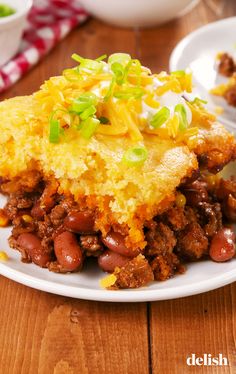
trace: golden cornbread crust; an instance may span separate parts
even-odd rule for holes
[[[128,167],[121,162],[124,151],[133,145],[129,137],[120,137],[97,134],[88,141],[81,138],[75,130],[69,129],[60,143],[54,145],[48,141],[48,124],[45,117],[39,115],[33,96],[13,98],[0,103],[0,127],[1,135],[0,176],[6,179],[11,179],[28,170],[33,169],[39,169],[45,180],[55,178],[59,183],[58,193],[67,195],[72,194],[76,202],[83,204],[97,211],[96,227],[104,236],[112,227],[119,226],[128,233],[126,241],[127,246],[144,248],[145,244],[143,229],[143,223],[154,216],[163,212],[175,198],[175,191],[183,179],[189,177],[199,166],[197,158],[198,155],[208,169],[217,170],[236,156],[236,147],[234,139],[220,124],[216,123],[205,129],[201,127],[199,139],[194,151],[190,150],[185,144],[176,143],[173,139],[161,139],[155,135],[143,134],[143,143],[149,153],[148,160],[140,167]]]

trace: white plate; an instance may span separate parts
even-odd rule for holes
[[[20,261],[20,256],[18,252],[9,248],[7,240],[10,233],[9,227],[0,229],[0,250],[5,250],[9,256],[9,261],[0,263],[0,274],[25,285],[41,290],[57,294],[76,298],[94,300],[114,302],[129,302],[144,301],[163,300],[177,298],[196,294],[215,289],[230,283],[236,280],[236,259],[229,262],[219,264],[211,261],[205,261],[189,264],[186,273],[182,275],[177,275],[173,278],[164,282],[154,282],[147,287],[133,290],[128,290],[112,291],[104,290],[99,287],[99,280],[106,275],[93,264],[89,264],[81,273],[69,274],[57,274],[50,272],[46,269],[42,269],[33,264],[25,264]],[[235,163],[228,166],[227,175],[231,175],[236,173],[236,165]],[[5,201],[0,195],[0,203],[2,207]]]
[[[216,55],[220,52],[225,51],[236,57],[236,16],[215,22],[202,27],[193,32],[186,37],[179,43],[171,54],[170,63],[170,71],[181,70],[189,67],[193,73],[193,82],[195,86],[193,92],[195,96],[199,96],[208,101],[208,108],[213,111],[217,105],[224,108],[224,112],[218,118],[227,125],[236,126],[233,122],[236,122],[236,108],[230,107],[223,98],[222,98],[209,94],[209,90],[219,84],[227,81],[228,78],[223,77],[218,74],[216,68]]]

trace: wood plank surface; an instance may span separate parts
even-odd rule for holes
[[[96,373],[103,374],[144,374],[149,373],[162,374],[215,373],[232,374],[236,373],[236,352],[235,348],[236,324],[236,284],[204,294],[183,299],[143,304],[113,304],[76,300],[49,294],[28,288],[1,277],[0,282],[0,374],[7,374],[78,374]],[[225,17],[236,15],[236,0],[206,0],[200,2],[198,6],[182,18],[159,27],[143,30],[118,29],[93,19],[74,31],[62,42],[35,68],[18,83],[1,96],[2,99],[18,95],[29,94],[38,89],[39,85],[50,76],[59,74],[64,67],[72,66],[70,55],[74,52],[93,58],[105,53],[109,54],[118,51],[128,52],[137,57],[154,71],[167,70],[170,53],[179,40],[193,30],[209,22]],[[220,352],[228,358],[230,365],[226,368],[204,367],[187,367],[186,362],[187,356],[192,353],[200,354],[207,353],[214,355]]]
[[[72,374],[76,373],[91,374],[112,373],[145,374],[149,373],[148,343],[147,316],[145,304],[122,304],[82,301],[58,296],[31,289],[1,277],[0,298],[1,311],[0,316],[0,340],[1,344],[0,353],[0,374],[34,374],[38,372],[42,374]]]

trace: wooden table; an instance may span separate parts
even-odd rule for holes
[[[236,283],[205,294],[176,300],[149,303],[121,304],[83,301],[53,295],[31,289],[1,277],[0,282],[0,374],[13,374],[73,374],[97,374],[140,374],[153,373],[157,374],[207,373],[236,373],[236,351],[235,347],[236,325]],[[5,94],[2,98],[28,94],[38,89],[40,83],[52,75],[59,74],[65,66],[72,66],[70,56],[74,51],[84,56],[95,58],[105,53],[109,54],[118,51],[128,52],[137,57],[154,71],[168,69],[168,61],[170,53],[178,41],[191,31],[211,21],[236,14],[236,0],[218,1],[209,0],[201,3],[185,17],[160,27],[146,30],[130,30],[114,28],[92,19],[72,33],[61,43],[33,70],[23,79]],[[187,367],[185,358],[192,353],[200,354],[209,353],[213,356],[221,353],[228,358],[230,365],[226,367]]]

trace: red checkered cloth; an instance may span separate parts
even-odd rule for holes
[[[87,19],[88,15],[81,7],[77,0],[34,0],[34,4],[28,16],[28,23],[24,32],[19,52],[13,59],[1,67],[0,68],[0,92],[3,92],[17,81],[36,64],[62,39],[75,27],[83,22]]]

